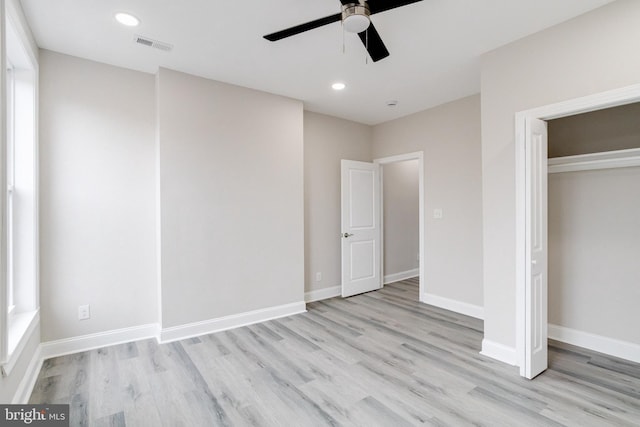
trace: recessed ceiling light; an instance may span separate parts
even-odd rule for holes
[[[393,107],[397,106],[398,102],[397,100],[390,100],[386,102],[386,105],[389,107]]]
[[[123,25],[128,26],[134,27],[139,25],[140,21],[138,18],[128,13],[120,12],[115,14],[115,19],[120,23]]]
[[[337,82],[332,84],[332,89],[337,91],[341,91],[341,90],[345,89],[346,85],[345,84],[340,82]]]

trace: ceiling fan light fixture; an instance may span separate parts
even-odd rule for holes
[[[360,33],[366,30],[370,24],[370,11],[368,5],[363,5],[356,3],[352,3],[343,6],[342,11],[342,21],[345,31],[352,33]]]

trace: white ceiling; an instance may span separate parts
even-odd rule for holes
[[[380,62],[366,61],[366,52],[356,34],[345,34],[345,54],[342,48],[343,33],[339,22],[276,42],[265,41],[261,36],[295,25],[339,12],[341,2],[333,0],[22,0],[22,5],[38,45],[43,48],[119,66],[154,73],[161,66],[221,81],[303,100],[306,109],[369,124],[377,124],[475,93],[480,91],[480,55],[486,52],[610,2],[612,0],[427,0],[375,15],[371,18],[391,54]],[[134,33],[174,45],[174,49],[169,53],[135,44],[133,39]],[[127,11],[141,19],[140,26],[132,29],[118,24],[113,16],[116,11]],[[341,92],[331,91],[330,84],[336,81],[346,82],[347,88]],[[391,108],[385,105],[388,100],[398,100],[398,106]]]

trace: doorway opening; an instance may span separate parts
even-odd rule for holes
[[[424,272],[424,188],[423,151],[377,159],[373,162],[380,165],[381,217],[382,232],[381,257],[381,264],[383,283],[386,284],[417,277],[419,290],[419,301],[424,302],[425,287]]]
[[[547,142],[545,121],[637,102],[640,101],[640,84],[628,87],[516,113],[516,261],[516,334],[517,358],[521,375],[527,378],[533,378],[547,368],[548,309],[547,292],[547,191],[546,182],[548,170],[546,155]],[[544,260],[542,267],[539,263]]]
[[[640,180],[640,103],[634,103],[548,121],[548,233],[549,237],[548,254],[549,283],[548,296],[548,335],[550,339],[640,363],[640,332],[636,326],[638,292],[637,285],[640,281],[640,265],[637,261],[640,253],[640,200],[637,196]],[[550,366],[557,359],[550,354]]]

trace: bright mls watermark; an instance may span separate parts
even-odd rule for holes
[[[0,405],[0,426],[30,426],[53,427],[69,427],[69,404],[57,404],[55,405]]]

